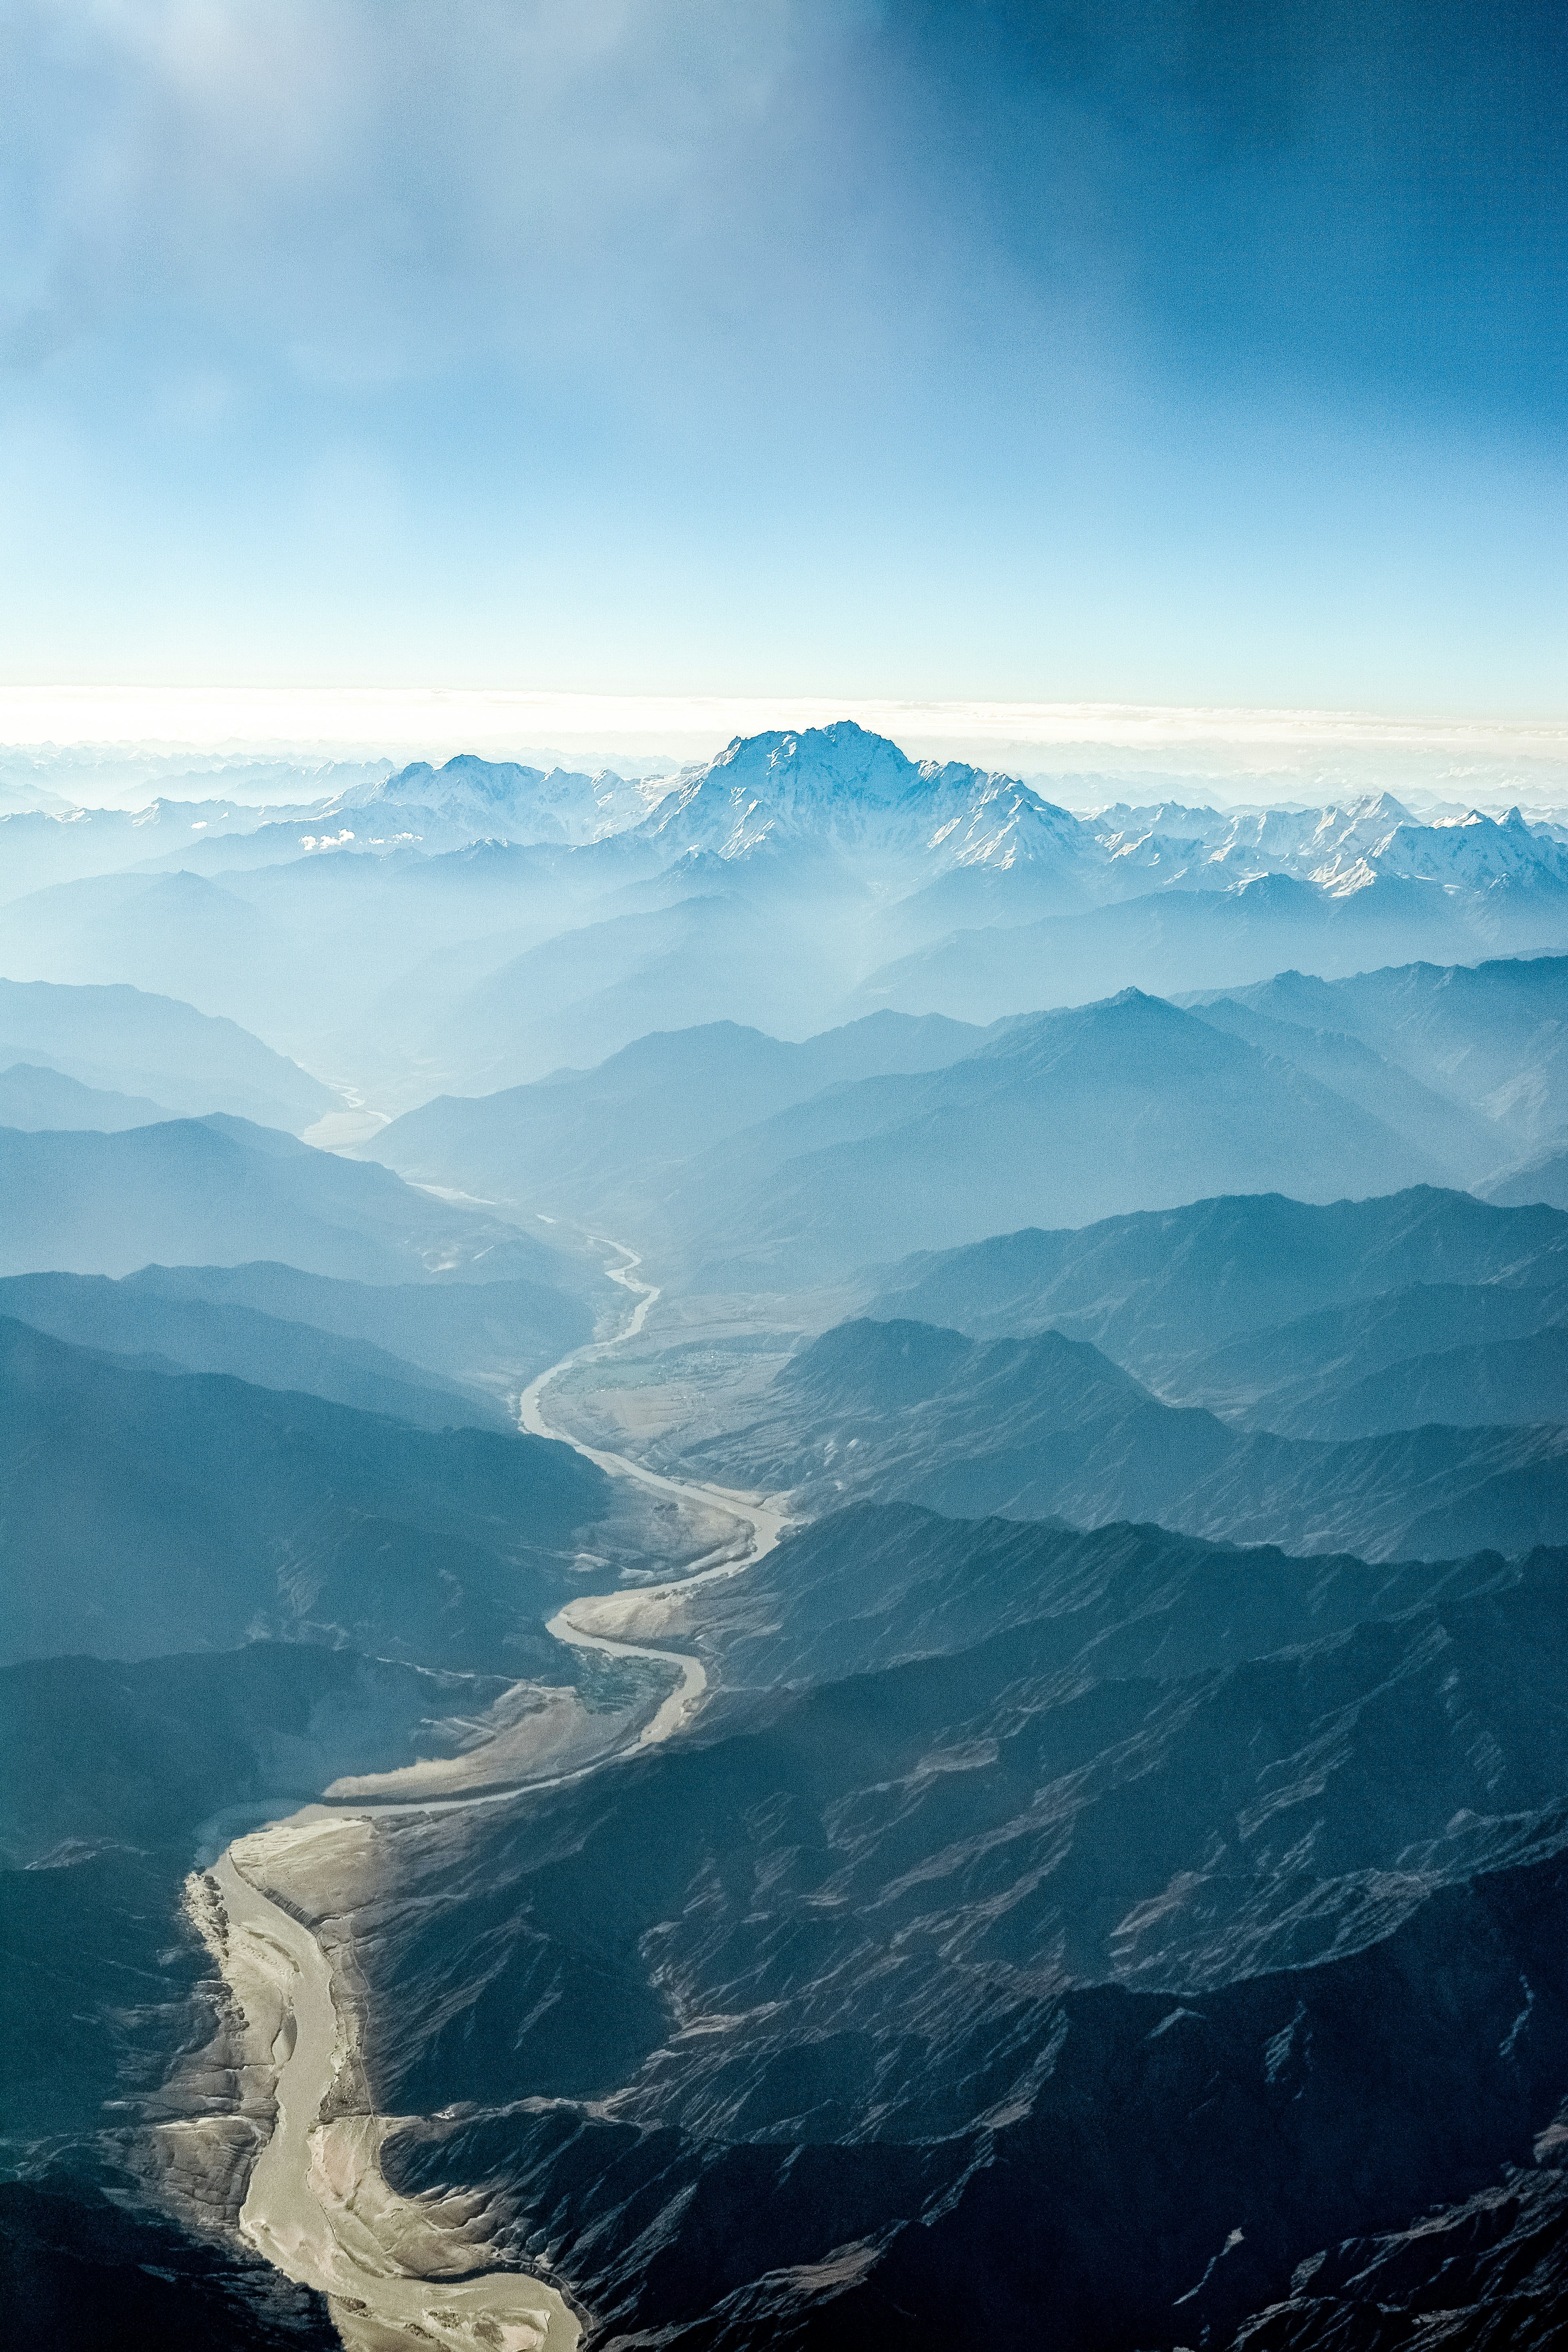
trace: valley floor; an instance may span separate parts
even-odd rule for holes
[[[575,1352],[530,1384],[519,1413],[524,1430],[567,1443],[609,1473],[733,1519],[735,1535],[709,1566],[699,1563],[679,1585],[570,1601],[549,1627],[559,1641],[671,1669],[675,1685],[643,1720],[626,1727],[623,1744],[562,1774],[494,1785],[516,1765],[473,1752],[456,1768],[418,1765],[376,1776],[374,1811],[312,1806],[233,1842],[210,1871],[192,1876],[187,1899],[239,2013],[238,2071],[276,2117],[252,2169],[238,2222],[243,2236],[289,2279],[323,2294],[348,2352],[384,2352],[432,2341],[452,2352],[572,2352],[582,2326],[572,2303],[548,2281],[511,2269],[489,2269],[483,2200],[402,2198],[385,2183],[379,2158],[388,2125],[365,2104],[349,1937],[322,1937],[306,1920],[344,1909],[344,1889],[375,1883],[375,1845],[396,1820],[505,1801],[519,1788],[555,1787],[670,1738],[689,1722],[704,1694],[706,1672],[698,1659],[635,1638],[668,1612],[661,1605],[693,1584],[737,1577],[773,1549],[787,1522],[766,1499],[677,1481],[570,1434],[545,1413],[542,1399],[562,1374],[602,1377],[609,1358],[638,1335],[658,1291],[636,1278],[637,1254],[626,1249],[613,1275],[637,1299],[624,1333]]]

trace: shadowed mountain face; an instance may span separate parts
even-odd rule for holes
[[[698,2344],[838,2347],[873,2339],[893,2311],[906,2328],[934,2328],[962,2280],[966,2310],[990,2343],[1170,2347],[1231,2328],[1289,2289],[1295,2266],[1355,2227],[1396,2230],[1425,2207],[1469,2198],[1529,2153],[1555,2112],[1568,2060],[1563,1727],[1552,1656],[1561,1625],[1565,1556],[1391,1570],[1226,1550],[1123,1527],[1088,1536],[884,1509],[846,1512],[788,1539],[748,1587],[715,1591],[692,1622],[728,1693],[703,1741],[579,1788],[541,1792],[444,1848],[410,1829],[367,1941],[373,2069],[384,2110],[433,2114],[387,2151],[401,2187],[481,2182],[515,2212],[514,2244],[550,2254],[614,2334],[668,2328]]]
[[[1422,1355],[1400,1356],[1373,1370],[1360,1371],[1360,1363],[1385,1353],[1391,1335],[1351,1353],[1333,1374],[1281,1385],[1308,1390],[1292,1402],[1278,1393],[1252,1406],[1251,1417],[1257,1423],[1307,1436],[1350,1438],[1439,1423],[1454,1427],[1568,1421],[1568,1297],[1553,1293],[1538,1301],[1526,1295],[1528,1322],[1551,1315],[1545,1328],[1525,1330],[1521,1336],[1479,1345],[1440,1347]],[[1455,1319],[1463,1320],[1479,1294],[1458,1294]]]
[[[1534,1543],[1568,1543],[1568,1430],[1562,1426],[1412,1427],[1337,1444],[1232,1431],[1205,1410],[1165,1405],[1089,1346],[1048,1331],[1032,1339],[978,1341],[918,1323],[856,1321],[834,1328],[795,1358],[774,1380],[757,1423],[693,1451],[694,1465],[711,1456],[757,1486],[795,1489],[809,1507],[845,1496],[903,1496],[960,1517],[1060,1517],[1080,1527],[1134,1517],[1197,1534],[1308,1552],[1354,1549],[1372,1559],[1433,1557],[1487,1544],[1512,1552]]]
[[[290,2285],[258,2258],[239,2256],[123,2208],[100,2190],[71,2183],[71,2193],[10,2181],[0,2185],[0,2292],[53,2352],[96,2352],[110,2343],[130,2352],[211,2352],[216,2345],[239,2352],[334,2352],[341,2343],[322,2297]]]
[[[23,1134],[0,1129],[0,1182],[8,1202],[0,1266],[5,1274],[53,1270],[120,1275],[153,1262],[236,1263],[273,1257],[323,1275],[385,1284],[443,1276],[459,1281],[522,1279],[581,1292],[588,1278],[564,1255],[478,1211],[442,1202],[379,1168],[356,1165],[242,1120],[174,1121],[110,1136],[84,1132]]]
[[[1233,2340],[1234,2352],[1273,2352],[1273,2347],[1333,2347],[1333,2352],[1365,2352],[1436,2343],[1522,2347],[1524,2352],[1543,2352],[1559,2341],[1568,2296],[1568,2174],[1560,2160],[1568,2134],[1568,2112],[1562,2112],[1536,2142],[1536,2162],[1456,2205],[1412,2218],[1407,2227],[1318,2250],[1296,2267],[1289,2296],[1243,2321]]]
[[[100,1277],[43,1274],[0,1280],[0,1314],[72,1343],[135,1359],[141,1369],[223,1373],[270,1389],[302,1391],[363,1411],[393,1415],[421,1427],[439,1429],[459,1423],[502,1428],[513,1425],[503,1401],[440,1379],[362,1340],[343,1338],[241,1307],[163,1296],[130,1276],[119,1284]],[[554,1360],[553,1349],[540,1360]]]
[[[609,1515],[608,1482],[582,1458],[543,1442],[463,1428],[435,1434],[318,1400],[213,1377],[146,1372],[7,1321],[0,1325],[0,1370],[10,1443],[3,1467],[6,1654],[13,1658],[74,1651],[135,1659],[194,1646],[222,1647],[267,1633],[367,1647],[387,1656],[496,1669],[560,1655],[538,1629],[570,1585],[570,1565],[591,1523]]]
[[[1555,1311],[1549,1296],[1568,1283],[1568,1214],[1544,1207],[1499,1209],[1461,1193],[1418,1186],[1386,1198],[1312,1205],[1282,1197],[1209,1199],[1170,1212],[1109,1219],[1078,1231],[1012,1233],[965,1249],[923,1254],[883,1273],[877,1299],[877,1313],[936,1322],[982,1337],[1052,1328],[1091,1340],[1130,1369],[1149,1374],[1226,1341],[1271,1330],[1328,1307],[1392,1312],[1392,1296],[1415,1286],[1485,1287],[1495,1295],[1492,1312],[1516,1312],[1495,1293],[1536,1293],[1510,1330],[1540,1328]],[[1421,1335],[1408,1353],[1429,1352],[1434,1324],[1417,1306],[1413,1328]]]

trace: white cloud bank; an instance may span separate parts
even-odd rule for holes
[[[842,698],[615,696],[472,688],[0,687],[0,743],[16,747],[107,747],[233,757],[444,759],[467,749],[491,757],[519,757],[544,746],[588,763],[706,758],[733,736],[853,719],[898,741],[915,756],[961,759],[1032,774],[1200,779],[1224,797],[1299,797],[1334,789],[1391,788],[1489,803],[1517,799],[1528,805],[1558,805],[1568,793],[1568,723],[1390,716],[1352,711],[1032,702],[870,700]]]

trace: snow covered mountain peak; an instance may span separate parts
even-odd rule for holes
[[[1045,801],[1020,780],[953,761],[913,761],[893,743],[847,720],[828,727],[736,739],[712,761],[689,772],[641,830],[678,855],[696,847],[729,860],[791,846],[852,856],[864,853],[938,873],[961,866],[1009,870],[1019,865],[1075,862],[1093,854],[1092,838],[1076,817]]]
[[[752,788],[784,803],[858,800],[888,807],[901,800],[920,771],[896,744],[847,719],[822,728],[733,739],[705,772],[723,778],[732,790]]]

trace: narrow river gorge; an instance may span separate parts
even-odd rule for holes
[[[543,1393],[568,1367],[601,1358],[639,1334],[659,1290],[638,1278],[637,1254],[616,1243],[622,1262],[610,1275],[637,1302],[622,1332],[576,1350],[533,1381],[519,1402],[521,1431],[571,1445],[607,1474],[731,1517],[737,1537],[713,1563],[664,1584],[571,1601],[549,1622],[559,1642],[673,1668],[677,1685],[624,1744],[572,1770],[452,1795],[397,1797],[398,1772],[377,1776],[384,1802],[310,1805],[233,1840],[210,1869],[187,1882],[188,1907],[216,1960],[234,2004],[246,2112],[275,2119],[251,2170],[238,2224],[244,2238],[288,2278],[322,2293],[349,2352],[384,2352],[433,2342],[455,2352],[571,2352],[584,2321],[556,2286],[531,2273],[482,2267],[487,2251],[482,2218],[460,2193],[437,2201],[400,2198],[383,2177],[379,2150],[390,2126],[358,2093],[361,2077],[354,2005],[337,1976],[342,1954],[311,1930],[290,1905],[290,1886],[331,1887],[334,1911],[353,1910],[355,1889],[374,1886],[378,1827],[388,1820],[521,1801],[531,1790],[583,1777],[679,1733],[701,1704],[708,1678],[700,1661],[651,1642],[672,1604],[697,1584],[740,1575],[776,1546],[787,1517],[773,1500],[658,1475],[625,1456],[586,1445],[544,1416]]]

